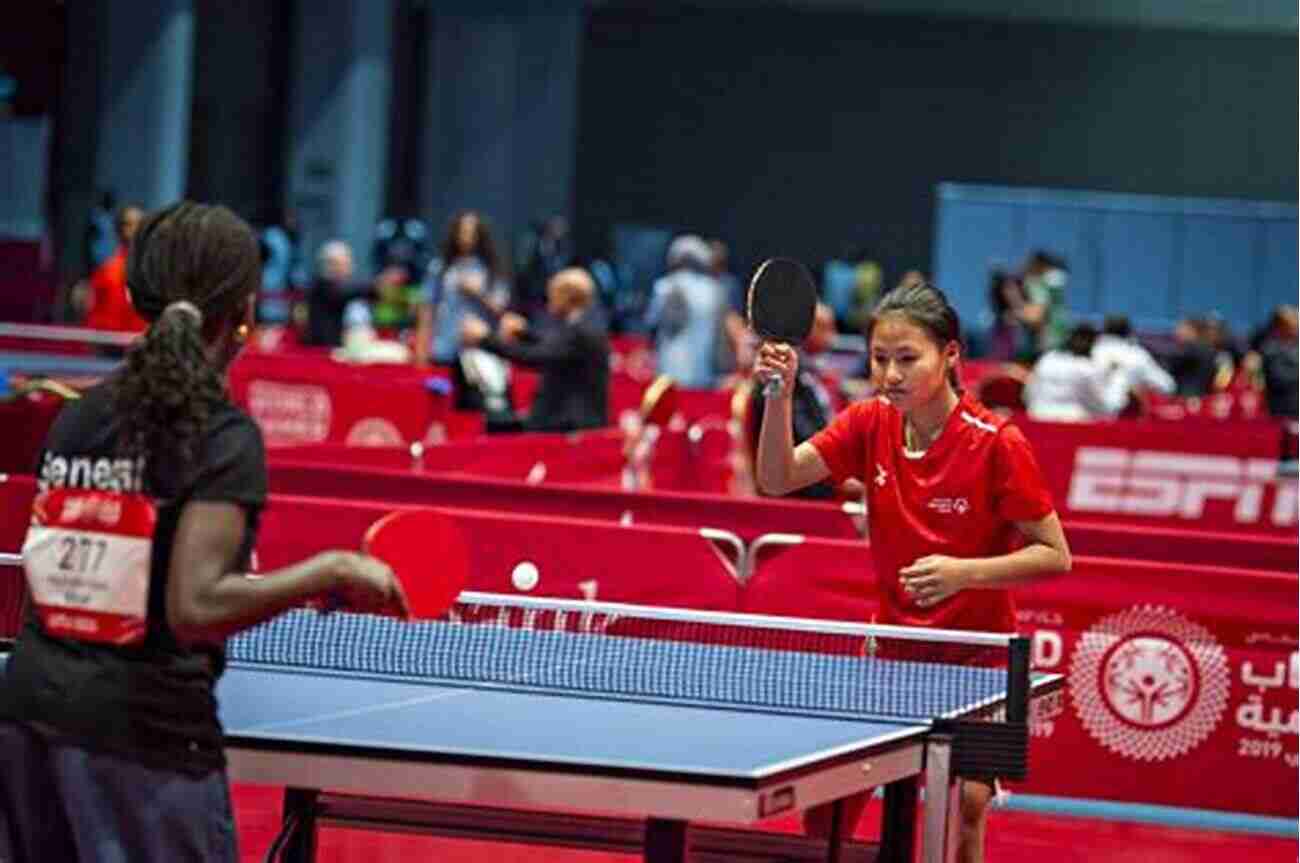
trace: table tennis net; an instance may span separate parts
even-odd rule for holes
[[[231,663],[300,668],[318,673],[370,676],[463,685],[824,716],[924,719],[979,713],[994,719],[1008,688],[1009,637],[858,625],[839,622],[700,612],[602,603],[536,600],[486,594],[462,594],[461,601],[442,621],[405,622],[375,616],[295,610],[231,638],[226,649]]]

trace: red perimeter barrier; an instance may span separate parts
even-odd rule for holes
[[[401,502],[521,511],[552,515],[696,527],[711,526],[729,530],[749,540],[763,533],[785,532],[825,538],[854,539],[859,536],[857,522],[840,504],[670,491],[634,492],[557,482],[553,473],[536,482],[520,482],[531,459],[514,457],[505,442],[494,457],[515,466],[499,478],[453,473],[424,473],[405,468],[375,469],[371,463],[410,464],[410,455],[392,450],[361,451],[358,460],[366,466],[346,466],[347,453],[340,448],[292,450],[293,460],[273,452],[271,463],[271,487],[275,492],[345,499],[362,492],[372,498]],[[1299,546],[1294,536],[1238,529],[1223,532],[1071,518],[1064,525],[1074,554],[1189,563],[1212,563],[1251,569],[1296,570]],[[550,463],[584,453],[589,460],[574,463],[598,470],[603,459],[613,464],[619,457],[606,441],[594,446],[580,440],[568,456],[560,439],[548,453]],[[432,460],[442,465],[443,451],[461,453],[478,446],[468,443],[439,448]],[[469,473],[478,470],[472,454],[446,461]],[[667,458],[660,458],[656,467],[667,472]],[[682,449],[674,457],[690,455]]]
[[[1034,720],[1033,773],[1021,789],[1041,793],[1296,817],[1297,736],[1300,732],[1297,574],[1077,556],[1071,574],[1018,591],[1019,628],[1033,639],[1035,667],[1067,675],[1067,692]],[[541,574],[536,594],[859,620],[871,619],[875,594],[869,549],[857,541],[766,534],[748,543],[689,529],[457,508],[472,551],[471,588],[511,593],[516,566],[532,562]],[[381,501],[336,501],[276,494],[267,506],[257,550],[264,571],[329,547],[356,547],[368,524],[395,506]],[[0,523],[5,551],[19,547],[34,484],[29,476],[0,482]],[[19,570],[5,566],[0,573],[0,634],[10,634],[21,583]]]

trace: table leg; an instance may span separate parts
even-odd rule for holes
[[[644,841],[644,860],[648,863],[685,863],[687,856],[687,822],[679,820],[651,818],[647,820]]]
[[[319,791],[296,788],[285,788],[283,803],[283,819],[287,825],[293,819],[293,831],[283,849],[281,859],[287,863],[311,863],[315,860],[317,835],[316,812]]]
[[[953,739],[951,735],[933,733],[926,747],[925,770],[925,791],[923,859],[926,863],[955,863],[960,837],[960,794],[955,792],[951,767]]]
[[[880,852],[876,863],[914,863],[916,847],[916,815],[919,787],[914,777],[887,784],[884,789],[884,799],[882,812]]]
[[[844,799],[836,799],[832,805],[831,822],[829,834],[827,838],[827,847],[826,858],[829,863],[839,863],[841,857],[844,816]]]

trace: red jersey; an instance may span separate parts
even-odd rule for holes
[[[923,556],[935,554],[966,558],[998,556],[1013,551],[1024,542],[1013,522],[1040,520],[1055,509],[1031,450],[1020,430],[964,394],[938,437],[922,455],[904,451],[903,414],[886,400],[879,397],[852,404],[811,440],[837,484],[850,477],[860,479],[867,488],[869,530],[880,595],[881,623],[940,628],[1014,632],[1015,609],[1008,590],[963,590],[932,607],[919,607],[903,590],[897,572]]]

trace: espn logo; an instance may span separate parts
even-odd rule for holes
[[[1265,517],[1275,526],[1283,527],[1297,524],[1297,486],[1294,479],[1277,479],[1278,461],[1270,459],[1241,459],[1236,457],[1100,447],[1080,447],[1077,452],[1068,495],[1068,508],[1080,512],[1098,512],[1202,519],[1208,502],[1216,499],[1231,504],[1234,521],[1245,524],[1260,522]],[[1270,506],[1265,506],[1266,490],[1274,489]]]

